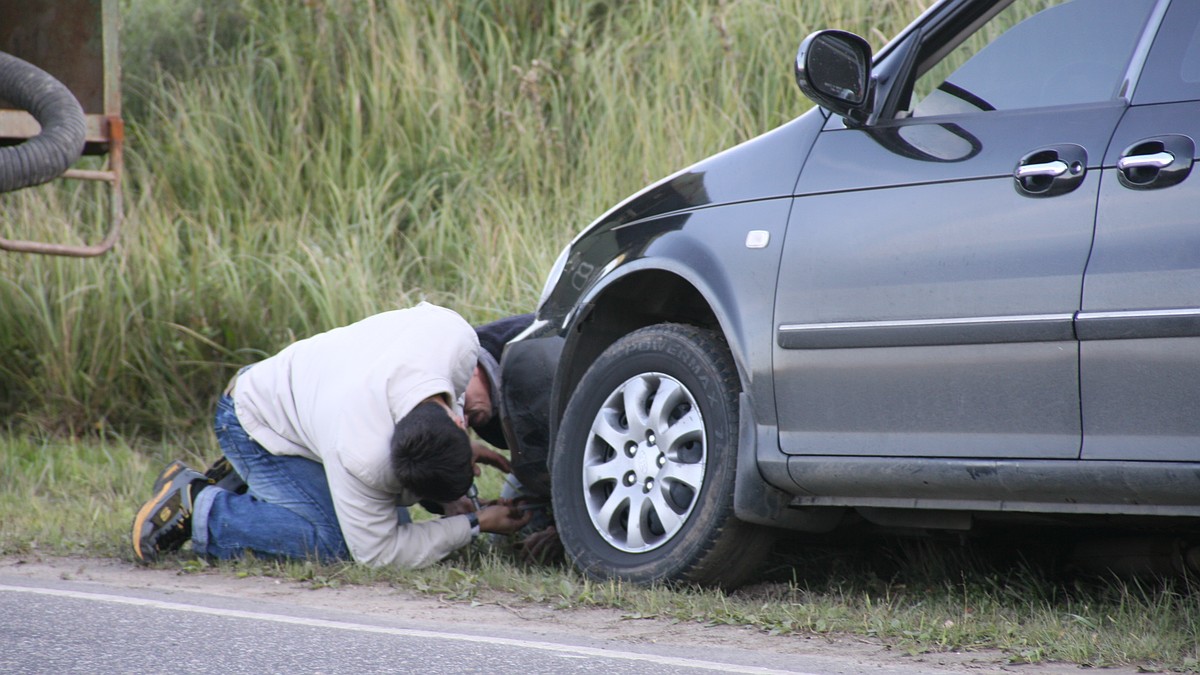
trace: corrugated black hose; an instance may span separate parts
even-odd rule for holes
[[[30,113],[41,125],[41,133],[17,145],[0,147],[0,193],[44,183],[60,175],[77,161],[84,148],[86,130],[83,110],[70,90],[49,74],[37,67],[9,54],[0,52],[0,97],[16,107]]]

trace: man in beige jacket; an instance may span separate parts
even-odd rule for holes
[[[146,563],[192,539],[195,553],[220,559],[238,558],[248,550],[261,557],[284,558],[350,559],[374,566],[420,567],[435,562],[482,532],[510,533],[530,519],[508,504],[494,504],[473,512],[461,499],[473,482],[472,452],[461,410],[479,357],[479,343],[472,326],[451,310],[424,303],[415,307],[383,313],[297,342],[273,356],[241,371],[218,404],[214,426],[224,456],[249,487],[243,495],[210,485],[203,475],[176,461],[159,476],[153,495],[135,516],[132,535],[135,558]],[[446,518],[412,523],[406,507],[423,499],[448,505]]]

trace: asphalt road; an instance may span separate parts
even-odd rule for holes
[[[448,602],[387,587],[312,588],[299,583],[258,577],[242,579],[216,573],[192,575],[170,570],[148,570],[120,561],[57,561],[0,559],[0,673],[417,673],[432,675],[444,673],[797,673],[859,675],[912,675],[932,673],[1012,673],[1008,664],[974,654],[955,659],[909,657],[863,642],[777,637],[730,627],[707,627],[697,623],[635,620],[604,610],[562,610],[542,605],[509,606],[504,600],[490,603]],[[1078,670],[1020,667],[1017,672],[1042,674]]]
[[[212,602],[208,599],[178,595],[166,599],[74,590],[69,582],[51,587],[0,585],[0,611],[6,627],[0,635],[0,673],[206,672],[239,673],[351,673],[412,672],[429,673],[514,672],[647,673],[768,672],[762,669],[724,662],[560,644],[496,638],[410,627],[360,616],[316,617],[289,607],[235,601]]]

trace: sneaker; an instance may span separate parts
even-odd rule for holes
[[[193,508],[193,485],[199,488],[209,484],[205,476],[191,469],[177,460],[166,467],[155,482],[154,496],[140,508],[134,519],[132,529],[132,541],[134,556],[138,562],[147,563],[155,561],[160,553],[178,550],[191,536],[191,516]]]
[[[157,495],[165,484],[171,481],[178,473],[185,470],[189,470],[189,467],[181,461],[175,460],[170,464],[160,473],[155,482],[152,489],[152,493]]]
[[[246,491],[246,483],[233,468],[228,459],[222,456],[214,462],[205,470],[204,475],[208,484],[240,494]],[[152,489],[152,494],[158,494],[162,487],[181,471],[191,469],[180,460],[175,460],[160,473]]]
[[[223,489],[240,494],[246,491],[246,483],[234,469],[226,457],[222,456],[210,465],[204,474],[209,483]]]

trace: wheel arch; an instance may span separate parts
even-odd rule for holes
[[[552,394],[551,421],[551,438],[556,437],[558,425],[572,392],[586,371],[601,353],[621,337],[637,329],[660,323],[681,323],[717,331],[722,335],[732,354],[743,389],[747,387],[747,376],[735,318],[716,299],[721,295],[697,273],[674,264],[664,265],[642,259],[618,269],[595,285],[580,302],[566,332],[566,338]]]

